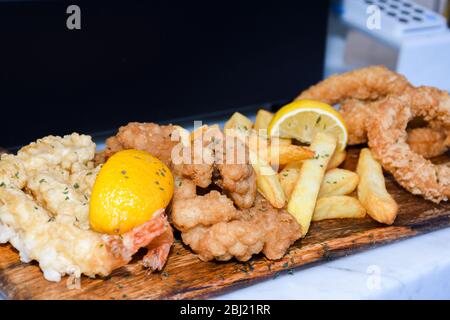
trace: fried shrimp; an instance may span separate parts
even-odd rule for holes
[[[163,210],[156,212],[152,219],[120,236],[103,234],[92,231],[89,226],[89,217],[88,204],[92,187],[99,169],[93,166],[95,146],[90,137],[73,133],[62,138],[50,136],[39,140],[21,149],[16,156],[7,154],[1,155],[0,166],[0,243],[10,242],[18,251],[23,262],[37,261],[47,280],[58,281],[65,275],[79,277],[83,274],[92,277],[96,275],[106,276],[115,269],[128,263],[140,247],[149,247],[148,253],[144,258],[144,265],[156,269],[161,269],[165,262],[173,239],[171,227]]]
[[[393,174],[398,183],[413,194],[421,195],[426,199],[437,203],[447,199],[450,194],[450,168],[446,165],[435,165],[419,154],[415,153],[407,143],[407,125],[414,117],[420,117],[429,123],[432,128],[439,128],[447,130],[450,124],[450,98],[448,93],[431,87],[421,87],[411,90],[406,90],[404,94],[397,96],[390,96],[379,101],[377,114],[369,119],[367,125],[369,144],[375,158],[380,161],[384,168]]]
[[[264,198],[258,195],[251,208],[242,210],[234,208],[230,199],[216,191],[212,191],[205,195],[197,195],[195,185],[190,179],[178,179],[176,184],[177,188],[174,198],[172,213],[173,222],[176,228],[181,230],[183,242],[190,246],[192,250],[198,254],[200,259],[206,261],[214,259],[225,261],[234,257],[242,262],[250,259],[252,255],[262,251],[269,259],[280,259],[286,251],[301,235],[300,227],[293,217],[285,211],[273,208]]]

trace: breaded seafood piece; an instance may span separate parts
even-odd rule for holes
[[[198,186],[202,188],[207,188],[212,182],[215,158],[215,153],[214,144],[208,136],[210,134],[205,131],[201,134],[196,136],[189,146],[182,146],[180,143],[181,149],[179,153],[174,153],[179,157],[176,159],[172,159],[173,166],[172,166],[174,174],[183,177],[188,178],[194,182]],[[214,134],[219,134],[221,137],[221,132],[214,129]],[[208,132],[212,130],[208,128]]]
[[[177,178],[175,184],[175,192],[173,200],[171,217],[174,225],[179,231],[186,231],[198,225],[207,226],[223,221],[228,221],[237,218],[239,214],[238,210],[235,208],[231,199],[215,190],[211,191],[205,195],[196,195],[196,184],[191,180]]]
[[[234,257],[242,262],[250,259],[252,255],[262,251],[269,259],[280,259],[292,243],[301,237],[300,227],[294,218],[286,211],[273,208],[262,196],[258,195],[251,208],[239,210],[234,207],[232,201],[226,196],[215,190],[211,191],[205,195],[197,195],[195,183],[190,180],[177,178],[176,189],[173,201],[172,212],[172,221],[175,227],[181,231],[183,242],[190,246],[192,250],[198,254],[201,259],[206,261],[214,259],[225,261]]]
[[[172,140],[172,134],[175,129],[173,125],[160,125],[153,123],[144,123],[132,122],[124,126],[120,127],[116,136],[111,137],[106,140],[106,149],[104,155],[107,158],[119,151],[126,149],[136,149],[146,151],[165,163],[166,165],[170,165],[172,148],[179,142]]]
[[[438,128],[432,128],[424,127],[422,128],[415,128],[407,131],[407,142],[413,152],[421,155],[427,159],[435,157],[444,154],[448,150],[449,146],[449,142],[445,130]]]
[[[257,190],[256,183],[256,174],[252,166],[249,162],[249,151],[247,146],[240,139],[235,139],[231,145],[226,145],[222,146],[222,150],[224,150],[224,155],[216,158],[223,160],[215,164],[217,171],[214,182],[224,190],[233,200],[238,207],[242,209],[251,207],[255,200]],[[240,160],[239,149],[243,154]],[[221,151],[216,150],[216,153]]]
[[[234,257],[240,261],[248,261],[255,254],[263,252],[268,259],[276,260],[282,258],[288,249],[301,235],[301,231],[300,227],[293,217],[286,211],[273,208],[268,201],[258,196],[254,206],[251,208],[240,211],[239,218],[231,221],[224,221],[208,226],[203,226],[199,225],[187,231],[182,233],[183,242],[196,252],[201,260],[208,261],[214,259],[222,261],[229,260]]]
[[[344,118],[349,133],[349,145],[361,144],[367,142],[367,136],[366,123],[369,118],[376,115],[376,108],[377,104],[373,102],[366,102],[354,99],[350,99],[341,104],[340,111]],[[444,154],[448,149],[450,141],[446,131],[441,128],[432,128],[427,126],[407,130],[408,135],[407,142],[413,151],[428,159],[434,157]]]
[[[348,99],[355,99],[367,101],[372,101],[381,98],[390,94],[401,94],[407,88],[412,86],[405,77],[382,66],[370,66],[341,74],[335,74],[302,92],[296,99],[308,99],[319,100],[329,104],[335,104],[340,103]]]
[[[450,123],[450,98],[447,92],[430,87],[420,87],[406,91],[403,95],[388,97],[379,101],[379,112],[367,122],[369,145],[375,158],[382,164],[384,168],[392,174],[399,184],[413,194],[421,195],[426,199],[437,203],[447,200],[450,194],[450,168],[446,165],[436,165],[413,151],[407,143],[407,125],[414,117],[421,117],[433,127],[448,130]]]
[[[18,151],[17,158],[21,160],[27,171],[43,170],[45,168],[57,167],[70,172],[81,164],[88,167],[93,165],[92,161],[94,157],[96,147],[90,136],[75,133],[62,137],[48,136],[31,143]]]

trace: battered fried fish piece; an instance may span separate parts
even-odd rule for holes
[[[172,141],[172,134],[175,129],[173,125],[160,125],[153,123],[143,123],[133,122],[121,127],[120,127],[116,136],[111,137],[106,140],[106,149],[104,155],[107,158],[119,151],[126,149],[136,149],[146,151],[165,163],[166,165],[170,166],[171,154],[173,147],[179,142],[175,141]]]
[[[294,218],[286,211],[273,208],[262,196],[258,195],[254,204],[251,208],[242,210],[235,209],[229,199],[216,191],[211,191],[208,195],[200,196],[195,193],[195,185],[190,181],[185,179],[177,186],[178,190],[174,198],[172,213],[173,222],[176,227],[181,229],[183,242],[190,246],[192,250],[198,254],[200,259],[206,261],[214,259],[225,261],[234,257],[240,261],[248,261],[252,255],[262,251],[269,259],[280,259],[286,251],[301,235],[300,227]],[[206,208],[204,197],[208,197]],[[190,228],[186,228],[188,219]]]

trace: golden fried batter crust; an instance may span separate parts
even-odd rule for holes
[[[218,222],[209,226],[199,225],[182,233],[183,242],[190,246],[192,250],[198,254],[200,259],[207,261],[214,259],[222,261],[229,260],[234,257],[240,261],[246,261],[250,259],[252,255],[262,252],[270,259],[279,259],[285,254],[287,249],[301,236],[301,230],[299,225],[293,217],[285,211],[273,208],[262,196],[258,195],[253,207],[240,211],[238,218],[231,220]]]
[[[170,165],[172,148],[179,142],[175,141],[172,141],[172,132],[176,129],[171,125],[160,125],[153,123],[141,123],[133,122],[121,127],[120,127],[116,136],[111,137],[106,140],[106,149],[104,155],[107,158],[119,151],[126,149],[136,149],[146,151],[165,163],[166,165]]]
[[[450,193],[450,169],[445,165],[435,165],[420,155],[412,151],[407,142],[406,125],[415,117],[421,117],[433,127],[447,129],[450,124],[450,98],[446,92],[430,87],[420,87],[410,90],[406,90],[404,94],[399,96],[391,96],[379,101],[377,114],[368,120],[367,125],[369,145],[376,159],[381,162],[384,168],[393,174],[398,183],[413,194],[420,194],[426,199],[437,203],[443,200],[447,200]]]
[[[427,159],[435,157],[443,154],[447,151],[449,147],[445,130],[438,128],[432,128],[424,127],[422,128],[418,128],[407,130],[407,142],[413,152],[417,153],[421,155]]]

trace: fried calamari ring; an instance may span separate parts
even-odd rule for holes
[[[383,97],[389,94],[401,94],[407,88],[412,86],[405,77],[388,69],[383,66],[371,66],[336,75],[333,75],[306,90],[299,95],[296,99],[309,99],[320,100],[326,103],[331,104],[341,103],[347,99],[370,100],[375,100]]]
[[[442,128],[420,127],[407,130],[408,135],[407,142],[413,151],[428,159],[434,157],[444,154],[449,149],[450,143],[450,138],[446,131]],[[375,109],[377,104],[373,102],[366,102],[354,99],[350,99],[341,105],[340,111],[345,120],[349,134],[349,144],[351,145],[367,143],[367,139],[366,120],[376,113]]]
[[[447,200],[450,193],[450,168],[446,165],[436,165],[413,151],[407,143],[407,125],[414,117],[421,117],[430,124],[431,128],[440,128],[448,130],[450,123],[450,98],[448,93],[431,87],[421,87],[410,90],[406,90],[404,94],[397,96],[390,96],[377,102],[377,114],[367,121],[369,145],[376,159],[394,176],[398,183],[413,194],[421,195],[426,199],[437,203]]]
[[[309,99],[318,100],[332,105],[337,104],[341,104],[341,113],[348,126],[348,143],[351,145],[363,143],[367,142],[367,136],[365,128],[365,121],[371,111],[366,104],[391,94],[401,94],[406,89],[412,87],[408,80],[403,76],[390,70],[383,66],[371,66],[336,75],[333,75],[304,91],[295,99]]]
[[[348,140],[349,145],[363,144],[367,142],[366,120],[371,117],[377,104],[373,103],[388,95],[399,95],[414,88],[405,77],[382,66],[372,66],[337,75],[333,75],[303,92],[295,99],[310,99],[319,100],[331,104],[340,104],[340,111],[346,123],[349,135]],[[411,129],[408,143],[412,149],[426,158],[434,157],[442,154],[447,151],[450,144],[450,137],[443,129],[427,128]]]

